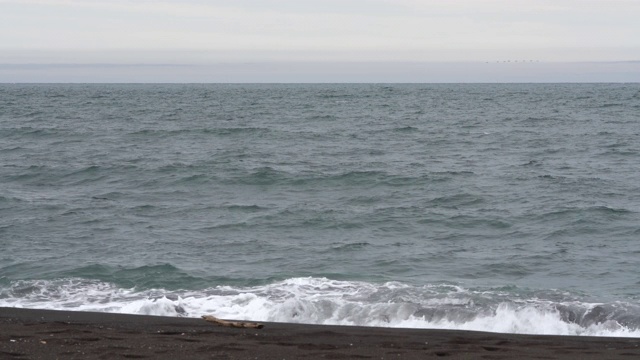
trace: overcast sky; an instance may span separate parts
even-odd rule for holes
[[[296,62],[337,64],[347,62],[372,63],[433,62],[441,63],[526,61],[543,62],[607,62],[640,60],[640,0],[207,0],[102,0],[0,0],[0,81],[16,81],[7,77],[7,65],[84,64],[212,66],[216,64],[271,63]]]

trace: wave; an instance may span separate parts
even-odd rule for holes
[[[586,207],[565,207],[546,212],[536,216],[536,219],[544,221],[555,220],[570,220],[577,221],[583,219],[589,219],[592,221],[602,221],[622,218],[635,213],[631,210],[623,208],[617,208],[605,206],[588,206]]]
[[[327,114],[316,114],[318,115],[314,115],[308,116],[305,118],[305,120],[310,121],[327,121],[336,120],[337,118],[336,116]]]
[[[11,147],[0,148],[0,153],[10,153],[24,151],[25,149],[24,147],[18,146],[15,146]]]
[[[483,196],[467,193],[457,193],[455,194],[435,197],[428,202],[434,207],[457,208],[461,206],[467,206],[478,205],[486,202]]]
[[[98,182],[102,181],[121,169],[118,167],[107,167],[96,165],[80,165],[68,167],[41,165],[32,165],[28,167],[20,168],[5,177],[11,181],[19,181],[26,184],[51,185],[63,185],[74,186]]]
[[[379,186],[400,187],[430,183],[448,181],[457,177],[473,177],[475,173],[468,171],[455,171],[433,172],[422,174],[395,174],[384,171],[374,170],[356,170],[338,173],[313,173],[309,172],[295,173],[277,169],[269,166],[265,166],[242,172],[225,180],[229,183],[251,185],[277,185],[275,184],[302,186],[346,186],[375,187]]]
[[[534,292],[512,287],[469,289],[453,284],[434,284],[417,286],[394,282],[379,284],[363,282],[330,280],[326,278],[293,278],[259,286],[243,287],[224,285],[198,290],[180,290],[123,288],[107,282],[74,278],[52,280],[17,281],[0,290],[0,306],[189,317],[198,317],[204,314],[212,314],[224,318],[244,320],[321,324],[387,327],[455,329],[508,333],[640,337],[640,304],[621,302],[602,303],[590,302],[562,291],[550,290]]]
[[[222,127],[220,128],[207,128],[185,129],[144,129],[135,131],[128,133],[129,136],[140,137],[160,138],[173,137],[179,135],[205,135],[228,136],[235,135],[258,134],[268,133],[272,131],[272,129],[256,127]]]
[[[627,105],[623,103],[605,103],[598,106],[600,108],[619,107],[623,107]]]
[[[24,127],[3,129],[7,138],[15,138],[23,140],[26,139],[54,137],[67,134],[64,130],[53,128],[39,128],[28,126],[22,126]],[[36,113],[27,115],[27,116],[36,115]]]
[[[416,132],[420,130],[416,127],[410,126],[405,126],[403,127],[398,127],[393,129],[393,131],[398,132],[404,133],[411,132]]]

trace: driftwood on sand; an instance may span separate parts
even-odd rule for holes
[[[202,318],[207,321],[213,323],[217,325],[228,327],[243,328],[253,328],[260,329],[264,327],[264,325],[259,323],[231,321],[223,320],[211,315],[203,315]]]

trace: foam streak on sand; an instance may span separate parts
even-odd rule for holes
[[[628,303],[594,303],[565,292],[532,292],[515,288],[481,289],[470,289],[450,284],[416,286],[395,282],[380,284],[362,282],[329,280],[325,278],[293,278],[261,286],[247,287],[220,286],[196,291],[151,289],[147,290],[124,289],[108,283],[78,279],[47,281],[18,281],[0,292],[0,306],[121,313],[184,317],[199,317],[208,313],[228,319],[334,325],[467,330],[528,334],[639,337],[640,305]]]

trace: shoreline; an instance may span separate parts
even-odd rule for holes
[[[134,358],[167,359],[183,358],[196,359],[279,359],[314,358],[345,359],[349,358],[374,359],[418,359],[431,358],[464,359],[624,359],[640,358],[640,338],[590,337],[584,336],[528,335],[452,330],[389,328],[263,322],[263,329],[221,327],[198,318],[191,318],[15,308],[0,308],[0,359],[93,359]]]

